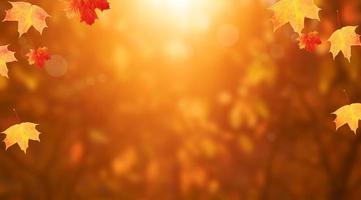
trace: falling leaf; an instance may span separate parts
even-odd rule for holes
[[[319,20],[318,12],[321,10],[313,2],[313,0],[280,0],[269,8],[274,11],[274,15],[272,20],[274,25],[274,30],[276,30],[282,26],[288,23],[291,25],[295,32],[300,34],[304,27],[304,22],[305,18],[314,19]]]
[[[302,49],[307,49],[305,50],[309,52],[313,52],[315,51],[317,46],[321,44],[321,40],[318,34],[318,32],[314,31],[306,34],[302,34],[299,38],[299,47]]]
[[[6,15],[4,20],[2,21],[17,21],[18,23],[18,27],[19,37],[21,36],[28,31],[31,27],[32,26],[38,31],[42,34],[43,30],[47,27],[46,20],[49,16],[46,11],[45,11],[41,8],[38,6],[25,2],[9,2],[12,6],[12,8],[6,11]]]
[[[31,140],[40,141],[39,137],[40,133],[36,128],[37,124],[32,123],[28,122],[23,122],[25,123],[16,124],[10,127],[2,133],[6,134],[6,138],[4,140],[7,149],[16,143],[19,145],[20,149],[24,151],[26,154],[26,151],[28,147],[28,141]]]
[[[96,9],[103,11],[111,8],[110,7],[109,2],[106,0],[70,0],[68,4],[68,14],[71,15],[74,13],[80,15],[80,21],[85,23],[89,25],[92,25],[98,17],[96,11]]]
[[[330,51],[332,54],[334,59],[339,53],[340,52],[342,52],[345,58],[349,61],[350,61],[351,57],[351,46],[361,46],[360,40],[359,36],[361,35],[356,34],[355,29],[356,31],[357,26],[347,26],[342,28],[335,31],[328,40],[331,44]]]
[[[336,125],[336,130],[340,127],[346,124],[348,124],[352,131],[356,134],[356,131],[358,127],[358,123],[361,118],[361,104],[359,103],[352,103],[354,104],[347,105],[340,108],[331,114],[335,114],[336,115],[336,119],[334,121]]]
[[[31,49],[29,53],[26,56],[28,57],[28,61],[30,65],[34,65],[34,64],[40,68],[43,68],[45,64],[45,62],[51,58],[51,56],[46,47],[42,47],[35,50],[36,49]]]
[[[17,60],[14,55],[15,53],[8,50],[8,45],[4,45],[6,46],[0,46],[0,75],[8,78],[8,74],[7,63],[17,61]]]

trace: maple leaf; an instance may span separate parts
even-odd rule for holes
[[[10,127],[2,133],[6,134],[6,138],[4,140],[7,149],[11,146],[17,143],[22,151],[26,152],[28,145],[29,140],[31,140],[40,141],[39,137],[40,133],[36,128],[37,124],[32,123],[28,122],[23,122],[25,123],[16,124]]]
[[[46,20],[49,16],[46,11],[45,11],[41,8],[38,6],[25,2],[9,2],[12,6],[12,8],[6,11],[6,15],[3,21],[17,21],[18,23],[18,27],[19,37],[21,36],[29,30],[32,26],[38,31],[42,34],[43,30],[47,27]]]
[[[313,0],[280,0],[269,8],[275,13],[272,19],[274,26],[274,30],[276,30],[282,26],[288,23],[290,24],[294,31],[300,34],[304,27],[304,22],[305,18],[320,20],[318,14],[320,10],[313,2]]]
[[[336,130],[340,127],[346,124],[348,124],[352,131],[356,134],[356,131],[358,127],[358,123],[361,118],[361,104],[359,103],[352,103],[354,104],[347,105],[340,108],[331,114],[335,114],[336,115],[336,119],[334,121],[336,125]]]
[[[314,31],[306,34],[302,34],[299,38],[299,47],[302,49],[307,49],[305,50],[309,52],[313,52],[317,49],[315,48],[322,43],[320,38],[318,34],[318,32]]]
[[[98,9],[102,11],[106,10],[111,8],[110,7],[109,2],[106,0],[70,0],[68,4],[68,9],[67,9],[69,14],[75,13],[79,15],[80,15],[80,21],[85,23],[89,25],[92,25],[98,17],[95,10]]]
[[[42,47],[42,48],[35,49],[31,49],[29,53],[25,55],[28,57],[28,61],[30,65],[32,65],[34,64],[40,68],[43,68],[45,64],[45,62],[51,58],[51,56],[46,47]]]
[[[0,46],[0,75],[8,78],[8,74],[7,63],[17,61],[17,60],[14,55],[15,53],[8,50],[8,45],[4,45],[6,46]]]
[[[331,44],[330,51],[333,56],[334,60],[339,53],[340,52],[342,52],[345,58],[350,62],[351,56],[351,46],[361,46],[360,39],[360,35],[356,34],[355,30],[356,30],[357,26],[347,26],[337,30],[332,34],[328,40]]]

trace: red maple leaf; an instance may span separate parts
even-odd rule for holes
[[[299,38],[299,46],[302,50],[304,48],[309,52],[313,52],[317,49],[315,48],[322,43],[320,38],[318,34],[318,32],[314,31],[313,32],[305,33],[307,34],[302,34]]]
[[[95,10],[98,9],[102,11],[106,10],[111,8],[110,7],[109,2],[106,0],[70,0],[68,8],[70,12],[72,12],[76,13],[80,15],[80,21],[83,22],[87,23],[88,25],[92,25],[98,17]]]
[[[51,56],[46,47],[42,47],[35,50],[36,49],[31,49],[29,53],[26,56],[28,57],[28,61],[30,65],[32,65],[34,64],[40,68],[43,68],[45,64],[45,62],[51,58]]]

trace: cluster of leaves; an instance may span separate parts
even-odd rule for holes
[[[270,8],[274,13],[272,20],[274,25],[274,31],[286,24],[289,23],[293,29],[299,36],[298,40],[300,49],[305,49],[310,52],[314,52],[317,46],[322,43],[317,31],[308,32],[303,34],[305,18],[316,20],[320,20],[318,12],[319,13],[321,9],[316,6],[312,0],[280,0],[270,7]],[[360,37],[356,32],[357,26],[346,26],[340,28],[332,33],[327,41],[330,43],[330,47],[329,51],[332,55],[334,60],[340,52],[351,63],[351,46],[361,46]],[[356,135],[356,130],[358,126],[358,122],[361,118],[361,113],[359,108],[361,104],[351,104],[343,107],[334,112],[337,116],[335,122],[337,128],[347,123]]]
[[[31,27],[34,27],[41,35],[47,26],[46,19],[51,16],[42,8],[27,2],[9,2],[13,8],[6,10],[6,15],[2,22],[11,21],[18,22],[18,28],[19,38],[23,35],[28,32]],[[4,141],[7,148],[17,143],[25,153],[28,147],[28,140],[39,140],[39,133],[35,128],[36,124],[27,122],[18,124],[12,126],[5,131],[4,132],[7,136]],[[68,12],[76,13],[80,15],[80,21],[92,25],[97,17],[95,10],[99,9],[102,11],[110,8],[109,3],[105,0],[70,0],[68,3]],[[47,47],[40,47],[36,49],[30,49],[26,55],[29,65],[35,65],[40,68],[44,67],[47,61],[51,59],[51,55],[49,52]],[[10,51],[8,48],[9,45],[0,46],[0,75],[8,78],[8,72],[7,63],[18,61],[15,56],[15,52]]]
[[[359,101],[361,96],[360,80],[360,48],[353,49],[352,63],[334,62],[325,56],[316,57],[300,50],[287,39],[288,32],[282,30],[274,34],[269,27],[269,17],[266,9],[268,1],[242,1],[236,0],[206,1],[219,4],[213,18],[201,17],[201,22],[210,21],[209,28],[200,30],[194,25],[200,23],[198,17],[180,26],[168,17],[146,13],[152,9],[146,6],[149,0],[135,0],[113,1],[113,12],[109,12],[91,31],[77,23],[70,23],[61,13],[50,11],[59,9],[59,4],[43,0],[42,4],[52,15],[53,22],[41,41],[53,50],[65,56],[71,67],[66,75],[56,79],[46,76],[39,70],[14,66],[10,81],[0,82],[0,89],[4,94],[1,100],[2,108],[16,107],[24,119],[33,119],[41,124],[42,140],[42,145],[31,145],[25,157],[15,148],[0,152],[0,199],[148,199],[357,199],[360,195],[360,139],[355,140],[354,134],[335,134],[329,113],[340,105],[346,103],[342,89],[350,90],[350,99]],[[217,43],[217,31],[224,23],[231,24],[239,30],[239,42],[231,47],[224,47]],[[16,121],[5,108],[0,123],[3,128]],[[181,57],[173,50],[169,56],[167,46],[175,42],[182,52],[191,52],[188,57]],[[325,10],[349,4],[343,1],[325,1]],[[5,35],[14,31],[14,24],[1,23]],[[26,40],[20,44],[20,48],[27,48]],[[106,39],[99,40],[99,35],[107,35]],[[347,132],[347,127],[342,127],[339,132]],[[66,34],[58,34],[66,30]]]

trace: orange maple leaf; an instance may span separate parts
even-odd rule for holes
[[[19,37],[21,36],[29,30],[32,26],[38,31],[42,34],[43,30],[47,27],[46,20],[49,16],[46,11],[41,8],[38,6],[25,2],[9,2],[12,6],[12,8],[6,11],[6,15],[3,21],[17,21],[18,23],[18,27]]]
[[[315,48],[322,43],[320,38],[318,34],[318,32],[314,31],[306,34],[302,34],[299,38],[299,47],[302,49],[307,49],[305,50],[309,52],[313,52],[317,49]]]
[[[67,12],[70,16],[74,14],[78,14],[80,17],[80,21],[85,23],[89,25],[92,25],[98,17],[96,12],[96,8],[102,11],[110,9],[109,1],[105,0],[68,0],[68,5]]]
[[[40,68],[43,68],[45,64],[45,62],[51,58],[51,56],[46,47],[42,47],[42,48],[35,49],[31,49],[29,53],[26,56],[28,57],[28,61],[30,65],[32,65],[34,64]]]
[[[352,131],[356,134],[356,129],[357,131],[359,121],[361,118],[361,104],[359,103],[354,103],[352,104],[343,106],[331,114],[335,114],[336,115],[336,119],[334,121],[336,125],[336,130],[340,127],[346,124],[348,124]]]
[[[37,124],[32,123],[28,122],[23,122],[25,123],[16,124],[10,127],[2,133],[6,134],[6,138],[4,140],[7,149],[11,146],[17,143],[21,149],[22,150],[26,153],[27,147],[28,149],[28,144],[29,140],[31,140],[40,141],[39,137],[40,133],[36,128]]]
[[[330,50],[334,59],[341,51],[345,57],[349,62],[351,58],[351,46],[361,46],[360,37],[355,31],[357,27],[358,26],[347,26],[342,28],[335,31],[330,37],[328,41],[329,41],[331,45]]]
[[[8,45],[4,45],[6,46],[0,46],[0,75],[8,78],[8,74],[7,63],[17,61],[17,60],[14,55],[15,53],[11,51],[8,50]]]
[[[314,19],[319,20],[318,12],[321,10],[314,4],[313,0],[280,0],[269,8],[274,12],[272,19],[274,26],[274,30],[275,30],[288,23],[290,24],[294,31],[300,34],[304,27],[304,22],[305,18]]]

